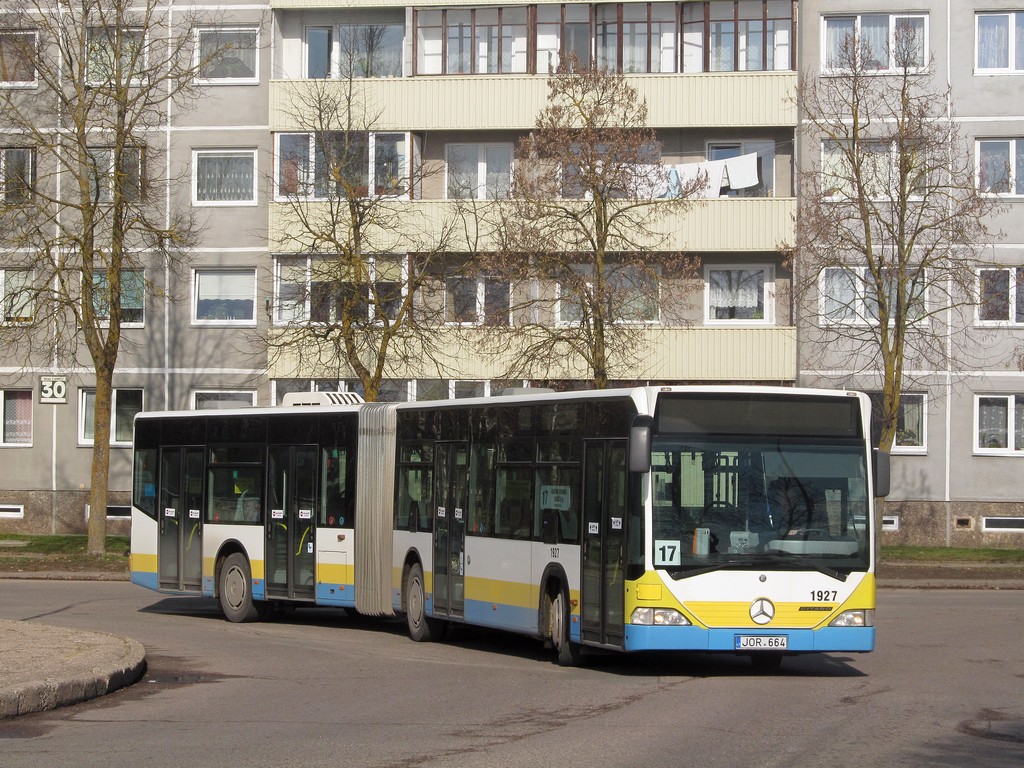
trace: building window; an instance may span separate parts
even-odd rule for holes
[[[979,324],[1009,325],[1024,324],[1024,267],[979,269],[979,294],[978,317]]]
[[[32,272],[28,270],[7,269],[0,271],[0,297],[3,307],[3,323],[27,323],[32,321],[34,316],[34,296],[32,282]]]
[[[403,71],[404,23],[385,23],[349,24],[330,26],[313,26],[305,28],[305,53],[306,77],[311,79],[340,78],[381,78],[402,77]]]
[[[487,381],[437,379],[439,380],[415,380],[415,401],[427,401],[481,397],[489,396],[491,391],[491,383]]]
[[[144,322],[145,286],[144,270],[123,269],[120,276],[121,326],[142,326]],[[110,322],[110,290],[107,272],[103,270],[95,270],[93,274],[93,307],[96,318],[103,323]]]
[[[0,518],[20,519],[24,519],[24,505],[10,504],[0,504]]]
[[[257,167],[255,150],[198,150],[193,152],[193,202],[197,205],[255,205],[257,201],[256,194],[256,179]]]
[[[455,8],[439,10],[415,10],[413,18],[416,47],[416,74],[472,74],[527,73],[527,7],[500,7],[496,8]]]
[[[740,142],[713,142],[708,144],[707,156],[709,161],[727,161],[728,186],[723,188],[727,196],[752,197],[774,197],[774,182],[775,141],[742,141]],[[720,196],[720,190],[707,190],[712,197]]]
[[[114,389],[112,393],[110,439],[112,445],[130,445],[132,440],[133,422],[136,415],[143,410],[143,389]],[[94,389],[81,389],[80,396],[79,442],[83,445],[93,445],[95,437],[95,401],[96,397]]]
[[[976,59],[978,71],[987,73],[1000,72],[1016,72],[1024,70],[1024,10],[1015,12],[985,13],[976,13]]]
[[[976,451],[980,453],[992,453],[1003,454],[1024,451],[1024,395],[976,396]]]
[[[595,20],[596,63],[599,68],[627,73],[675,72],[677,67],[676,34],[676,6],[669,3],[627,3],[623,4],[602,4],[594,6]]]
[[[445,280],[445,321],[452,324],[474,325],[507,326],[510,322],[510,286],[508,282],[487,277],[450,277]]]
[[[0,391],[0,402],[3,414],[3,431],[0,437],[0,446],[26,446],[32,444],[32,390],[5,389]]]
[[[593,6],[582,4],[550,5],[537,5],[536,60],[536,74],[547,74],[556,71],[562,59],[574,56],[581,68],[586,69],[590,67],[593,60],[593,38],[591,30],[591,13]]]
[[[143,190],[143,153],[140,147],[124,147],[118,162],[114,148],[101,147],[88,149],[90,163],[89,172],[90,194],[94,202],[108,204],[113,202],[116,189],[125,201],[134,202],[141,198]]]
[[[408,135],[403,133],[325,132],[313,134],[279,134],[277,138],[277,173],[276,188],[278,197],[293,197],[323,199],[362,197],[370,194],[386,196],[405,196],[408,192],[407,165]]]
[[[684,72],[745,71],[793,70],[793,10],[790,0],[715,0],[707,3],[684,3],[682,8],[683,20],[683,50],[682,59]]]
[[[925,393],[902,393],[898,409],[896,434],[893,445],[893,452],[923,452],[926,448],[926,426]],[[868,393],[872,406],[871,422],[872,428],[872,444],[877,446],[881,435],[882,423],[881,416],[882,392]]]
[[[31,198],[35,180],[35,154],[33,149],[22,147],[0,148],[0,195],[4,203],[12,205],[26,202]]]
[[[862,324],[879,320],[879,304],[870,270],[866,268],[845,268],[836,267],[823,269],[820,280],[820,311],[823,323],[827,325],[839,325]],[[911,322],[923,320],[926,315],[926,280],[924,274],[906,278],[905,293],[906,316]],[[899,281],[897,273],[886,269],[883,278],[890,315],[895,308]]]
[[[770,290],[773,283],[773,271],[771,267],[742,266],[705,267],[706,291],[706,305],[705,322],[710,323],[740,321],[746,323],[768,323],[773,321],[772,296]]]
[[[448,199],[504,199],[510,195],[513,154],[513,146],[509,144],[490,145],[486,144],[450,144],[446,146],[447,195]]]
[[[1020,533],[1024,533],[1024,517],[1017,516],[1009,517],[986,517],[982,517],[982,525],[981,529],[983,533],[998,533],[1003,532]]]
[[[246,407],[252,407],[256,405],[256,393],[252,390],[197,390],[192,392],[192,400],[191,409],[196,410],[227,409]]]
[[[201,29],[197,30],[196,53],[196,64],[199,70],[199,81],[206,84],[226,83],[231,84],[258,83],[258,60],[259,40],[258,29],[252,28]]]
[[[882,72],[896,72],[905,69],[920,69],[926,66],[927,38],[927,16],[922,14],[864,14],[853,16],[832,16],[824,18],[822,67],[826,71],[842,72],[850,69],[851,56],[854,52],[852,47],[856,41],[856,56],[865,55],[865,60],[858,62],[864,70]]]
[[[255,325],[256,269],[198,269],[194,271],[193,322],[209,324],[232,324]]]
[[[0,33],[0,86],[30,86],[36,84],[37,34],[33,31],[7,30]]]
[[[876,140],[861,140],[853,151],[849,142],[827,141],[822,143],[821,186],[823,197],[834,200],[853,200],[863,191],[869,199],[890,199],[896,194],[897,180],[897,148],[893,142]],[[859,164],[859,176],[852,171],[854,163]]]
[[[111,27],[95,27],[88,30],[87,42],[86,79],[88,84],[94,86],[117,86],[140,78],[146,69],[145,54],[145,35],[142,29]]]
[[[1024,138],[1009,138],[1005,139],[989,139],[977,141],[978,188],[982,193],[1005,195],[1024,195]]]
[[[275,296],[275,321],[279,323],[302,322],[325,323],[354,322],[358,323],[392,321],[398,317],[404,295],[405,277],[404,273],[405,257],[401,255],[377,255],[369,258],[367,280],[349,280],[345,267],[329,257],[280,257],[276,265]]]

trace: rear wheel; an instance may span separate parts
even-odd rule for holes
[[[256,621],[262,616],[265,605],[255,603],[252,596],[252,580],[249,562],[243,554],[237,552],[228,556],[221,567],[218,592],[220,604],[225,617],[230,621],[238,623]]]
[[[560,590],[550,601],[549,625],[551,632],[551,641],[556,651],[556,661],[561,666],[577,666],[581,663],[582,646],[570,640],[570,618],[568,601],[564,590]]]
[[[405,584],[406,614],[408,628],[411,639],[417,642],[428,642],[432,640],[441,640],[444,628],[444,622],[426,616],[426,602],[424,580],[422,566],[418,563],[414,563],[407,573]]]

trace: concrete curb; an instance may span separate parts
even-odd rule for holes
[[[144,647],[135,640],[110,634],[39,624],[35,622],[0,620],[0,668],[5,672],[0,678],[0,720],[78,703],[104,695],[135,682],[142,676],[146,666]]]

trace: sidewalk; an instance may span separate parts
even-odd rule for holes
[[[145,670],[145,650],[141,644],[131,639],[103,633],[70,629],[24,621],[0,620],[0,720],[7,718],[74,704],[106,694],[138,680]]]

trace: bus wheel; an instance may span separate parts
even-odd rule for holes
[[[568,602],[565,592],[561,588],[550,603],[549,625],[551,630],[551,640],[556,650],[557,663],[561,666],[576,666],[580,664],[582,647],[570,640],[570,618]]]
[[[219,583],[219,601],[225,617],[232,622],[249,622],[258,620],[262,612],[254,602],[252,596],[252,582],[250,564],[243,554],[237,552],[228,556],[221,569]]]
[[[406,615],[408,628],[411,639],[417,642],[428,642],[432,640],[441,640],[444,628],[444,622],[426,616],[426,603],[424,581],[422,566],[418,563],[414,563],[410,568],[407,574],[404,588],[406,604]]]

